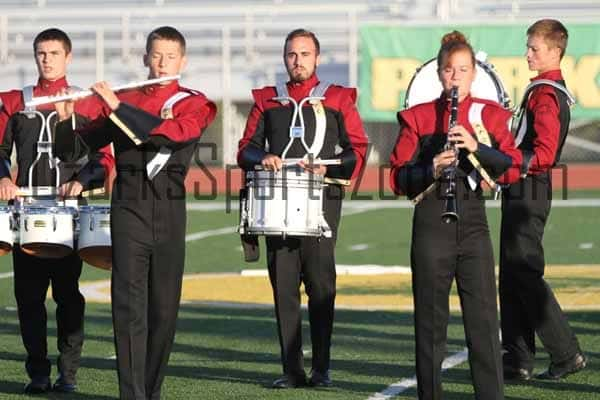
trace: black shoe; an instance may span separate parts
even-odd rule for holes
[[[277,379],[272,383],[271,387],[277,389],[285,389],[301,387],[306,386],[306,377],[303,375],[287,375],[287,374]]]
[[[310,377],[309,382],[308,382],[310,386],[317,387],[329,387],[332,385],[332,381],[330,378],[329,371],[326,371],[322,373],[315,370],[313,370]]]
[[[53,391],[57,392],[66,393],[72,393],[76,391],[77,387],[74,381],[69,380],[65,378],[61,375],[60,374],[58,378],[56,381],[53,386]]]
[[[32,378],[30,382],[24,386],[24,393],[29,394],[40,394],[47,393],[51,388],[50,379],[46,376],[42,377],[36,377]]]
[[[536,376],[538,379],[547,380],[558,380],[563,378],[569,375],[580,371],[584,369],[587,364],[587,360],[584,354],[578,351],[574,356],[570,358],[565,361],[558,363],[551,363],[548,370]]]
[[[511,365],[505,364],[503,366],[503,371],[504,379],[508,381],[518,380],[523,381],[527,381],[533,378],[533,370],[528,368],[522,367],[515,367]]]

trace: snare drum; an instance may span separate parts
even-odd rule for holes
[[[79,224],[78,253],[81,259],[93,266],[103,269],[110,270],[112,267],[112,258],[110,228],[110,207],[104,206],[83,206],[79,208]]]
[[[69,207],[46,207],[39,206],[35,207],[25,207],[19,211],[19,229],[20,247],[26,253],[37,257],[48,258],[61,258],[67,256],[73,251],[74,209]]]
[[[406,92],[405,101],[405,109],[415,105],[432,101],[440,97],[443,89],[438,76],[436,59],[431,59],[422,66],[418,68],[410,83]],[[498,103],[506,108],[510,108],[510,99],[499,77],[491,64],[476,59],[476,67],[477,71],[475,79],[471,87],[471,95],[478,98],[490,100]]]
[[[14,233],[13,228],[14,224],[13,213],[13,209],[10,207],[0,207],[0,256],[8,254],[12,249],[14,242]]]
[[[331,231],[324,218],[322,210],[323,202],[323,177],[294,168],[285,168],[278,172],[268,171],[249,171],[246,176],[247,197],[243,201],[241,212],[240,233],[255,235],[312,236],[330,236]]]

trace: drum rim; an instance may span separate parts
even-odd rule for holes
[[[493,65],[487,62],[476,59],[476,65],[483,69],[488,75],[494,75],[492,76],[497,79],[491,79],[495,86],[498,99],[498,104],[506,109],[510,109],[510,98],[501,80],[501,78],[494,69]],[[421,104],[425,104],[426,102],[415,104],[411,106],[408,105],[408,94],[419,72],[429,64],[433,62],[437,62],[437,58],[433,57],[416,68],[415,72],[412,76],[410,81],[405,91],[404,100],[404,110]]]
[[[46,215],[50,214],[67,215],[67,214],[74,215],[77,211],[71,207],[66,207],[54,206],[50,207],[36,206],[27,206],[17,211],[23,215]],[[47,212],[35,212],[38,211],[42,211],[42,210]]]
[[[321,175],[305,171],[299,171],[300,173],[292,171],[284,174],[280,171],[273,171],[260,170],[256,171],[246,171],[246,178],[255,180],[257,179],[268,180],[283,179],[287,180],[291,180],[295,179],[304,181],[307,180],[312,180],[321,181],[325,178]]]
[[[322,230],[320,224],[318,228],[301,230],[297,229],[287,229],[289,230],[278,228],[271,228],[253,229],[249,227],[251,226],[246,227],[247,234],[259,235],[272,236],[281,235],[285,234],[287,236],[321,236]]]
[[[83,206],[79,206],[79,213],[90,213],[96,211],[101,211],[100,214],[110,214],[111,208],[110,206],[94,206],[87,205]]]

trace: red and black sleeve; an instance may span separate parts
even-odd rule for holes
[[[266,143],[264,121],[264,104],[263,100],[268,94],[267,92],[273,91],[271,97],[275,96],[272,88],[254,89],[252,93],[255,102],[249,114],[243,136],[238,146],[237,160],[239,167],[247,171],[253,169],[255,165],[259,165],[266,154],[265,147]]]
[[[212,123],[216,116],[217,110],[215,103],[211,101],[199,92],[195,92],[194,94],[176,103],[173,109],[173,118],[169,119],[162,119],[159,125],[152,129],[150,133],[151,141],[159,146],[166,146],[171,148],[175,148],[182,144],[186,144],[198,140],[201,136],[204,130]]]
[[[105,179],[108,178],[115,165],[115,161],[111,145],[106,145],[98,150],[89,154],[87,163],[78,171],[74,178],[76,180],[82,184],[84,190],[88,190],[104,186]],[[75,112],[74,116],[76,129],[81,129],[94,120],[102,117],[103,113],[103,102],[94,96],[78,101],[75,105]]]
[[[135,143],[139,144],[151,141],[158,146],[176,147],[180,144],[196,140],[200,137],[203,131],[214,119],[216,115],[216,105],[200,93],[196,93],[176,103],[173,112],[173,118],[163,119],[144,110],[124,102],[120,104],[111,117],[118,126],[128,134],[132,133],[136,137]]]
[[[14,136],[11,121],[12,115],[22,108],[22,98],[21,91],[13,91],[0,93],[0,174],[0,178],[6,177],[11,178],[11,163],[10,159],[14,140]]]
[[[545,170],[553,166],[558,148],[559,144],[560,128],[560,117],[559,119],[560,108],[557,96],[553,88],[546,85],[536,88],[532,94],[528,103],[528,110],[533,114],[533,128],[536,134],[533,143],[533,149],[534,153],[530,163],[530,168],[536,170]]]
[[[514,139],[508,128],[508,122],[511,116],[510,111],[504,109],[493,105],[488,105],[483,108],[482,115],[483,122],[486,129],[493,139],[494,148],[479,142],[477,151],[474,153],[484,169],[490,173],[494,179],[495,178],[502,176],[502,183],[511,183],[519,180],[519,170],[522,160],[521,152],[515,147]]]
[[[413,198],[426,189],[434,180],[433,167],[431,163],[426,163],[419,161],[418,157],[420,150],[420,135],[417,116],[413,109],[409,109],[398,113],[398,118],[401,128],[393,151],[390,160],[391,165],[390,178],[390,185],[395,194],[406,195],[410,198]],[[430,118],[436,118],[433,113]]]
[[[334,86],[327,91],[332,93],[336,98],[341,115],[340,128],[340,146],[343,150],[337,157],[341,159],[341,165],[327,166],[326,177],[346,179],[356,178],[364,166],[368,147],[368,139],[365,133],[361,119],[355,104],[356,100],[356,89]]]

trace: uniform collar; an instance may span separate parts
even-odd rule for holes
[[[61,89],[68,87],[67,81],[65,76],[54,81],[51,81],[40,77],[36,86],[37,91],[38,91],[42,94],[49,95],[54,94]]]
[[[179,90],[179,85],[177,80],[175,80],[170,82],[166,85],[160,85],[158,84],[145,86],[141,88],[141,91],[148,96],[165,97],[171,96]]]
[[[540,74],[535,77],[530,79],[531,81],[542,80],[540,79],[557,80],[563,80],[563,77],[560,69],[555,69],[557,70],[551,70]]]

